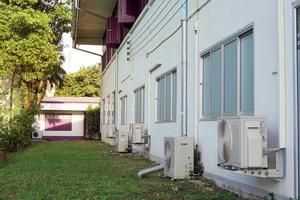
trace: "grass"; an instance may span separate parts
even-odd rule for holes
[[[17,153],[9,154],[9,162],[5,164],[0,165],[0,199],[6,200],[11,199],[33,200],[52,199],[58,200],[61,199],[134,199],[203,199],[230,200],[241,199],[236,195],[227,191],[217,188],[213,183],[200,181],[199,183],[189,180],[173,181],[163,177],[162,173],[148,176],[143,179],[139,179],[136,174],[140,170],[155,164],[140,157],[128,154],[120,154],[114,153],[113,148],[100,142],[88,141],[83,141],[79,142],[43,142],[36,144],[29,148]]]

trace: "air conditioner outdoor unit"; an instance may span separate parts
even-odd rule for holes
[[[133,144],[143,144],[145,143],[144,136],[144,124],[138,123],[134,123],[136,124],[130,124],[130,142]]]
[[[35,117],[35,121],[32,126],[35,131],[32,132],[32,139],[42,139],[43,134],[43,130],[42,132],[40,124],[39,122],[41,121],[41,115],[36,115]]]
[[[107,128],[107,138],[115,138],[115,131],[116,133],[115,125],[109,125]]]
[[[267,149],[267,137],[266,122],[266,118],[262,117],[240,117],[236,118],[224,118],[218,121],[218,162],[219,166],[222,166],[232,170],[249,169],[257,169],[268,168],[267,156],[264,155],[264,150]]]
[[[172,178],[173,179],[182,179],[189,178],[194,169],[194,157],[193,138],[185,137],[165,137],[164,141],[165,157],[165,166],[164,171],[165,175]]]
[[[119,132],[117,136],[117,151],[121,153],[129,152],[128,151],[128,133],[126,132]]]

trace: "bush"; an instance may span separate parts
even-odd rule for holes
[[[5,148],[9,151],[16,151],[25,147],[31,144],[31,134],[34,130],[32,126],[35,120],[34,117],[34,109],[26,110],[22,109],[15,113],[10,113],[9,111],[3,112],[1,113],[0,120],[0,147]],[[2,111],[4,110],[3,108]]]
[[[88,135],[92,137],[95,137],[99,135],[100,131],[100,107],[89,107],[87,111],[87,117],[88,131]]]

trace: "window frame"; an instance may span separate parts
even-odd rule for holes
[[[177,121],[177,95],[178,77],[177,68],[175,67],[171,69],[160,75],[156,77],[155,82],[156,80],[156,94],[155,101],[156,99],[155,106],[156,104],[155,115],[155,123],[159,124],[160,123],[173,123]],[[159,92],[158,83],[159,80],[164,79],[165,83],[164,84],[164,90],[166,91],[167,83],[166,85],[167,76],[170,75],[171,75],[171,86],[170,91],[171,95],[170,102],[171,100],[170,109],[170,119],[166,119],[166,108],[167,110],[166,103],[166,93],[165,91],[164,94],[164,109],[163,113],[164,119],[162,120],[161,121],[158,117],[159,112],[158,111],[159,102],[158,95]],[[173,105],[174,100],[173,97],[174,92],[173,88],[174,84],[174,76],[177,76],[176,77],[176,88],[175,109],[175,113],[172,112],[174,112]]]
[[[204,51],[200,54],[201,62],[202,80],[200,84],[202,87],[201,91],[202,99],[204,98],[205,89],[204,86],[204,58],[209,56],[210,69],[211,67],[212,57],[212,53],[220,48],[221,50],[222,64],[221,69],[221,112],[219,116],[212,113],[212,88],[211,84],[209,93],[210,95],[209,110],[209,114],[204,114],[204,105],[205,101],[203,100],[201,105],[202,107],[200,115],[200,120],[216,120],[223,117],[249,116],[253,116],[255,113],[255,31],[252,23],[246,27],[214,45],[213,45]],[[241,109],[241,41],[243,37],[250,35],[252,33],[253,41],[253,99],[253,111],[249,112],[243,112]],[[224,79],[225,71],[224,72],[225,64],[225,46],[235,41],[237,42],[237,70],[236,68],[237,78],[236,88],[237,98],[236,113],[225,113],[225,93],[224,95],[225,87],[225,77]],[[212,72],[211,74],[210,81],[212,81]]]

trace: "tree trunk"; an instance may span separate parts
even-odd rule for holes
[[[10,87],[10,95],[9,102],[10,100],[9,104],[10,110],[12,110],[13,104],[13,99],[14,85],[15,81],[16,73],[17,70],[15,69],[12,75]]]

